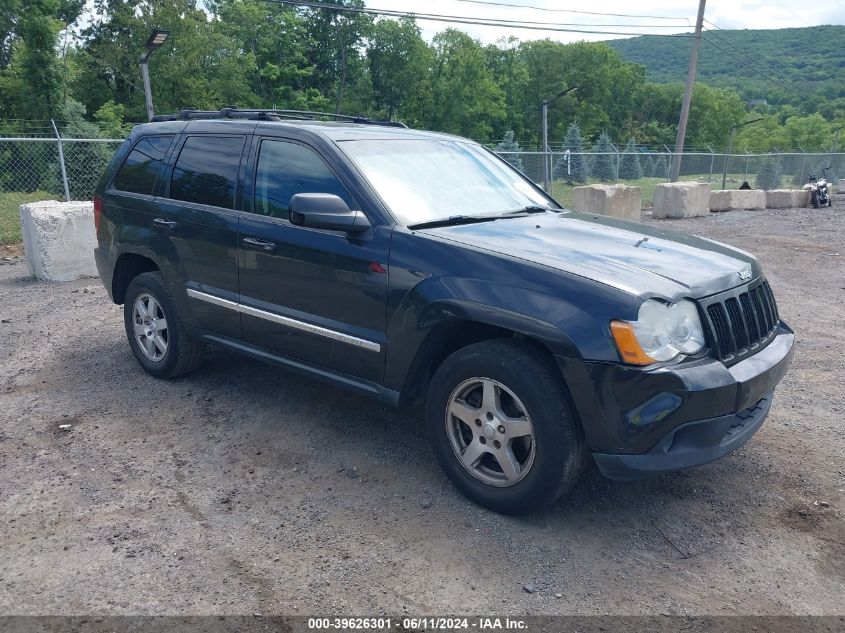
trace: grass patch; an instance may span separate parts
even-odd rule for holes
[[[57,199],[56,195],[41,191],[28,193],[12,192],[5,193],[0,191],[0,245],[17,243],[21,241],[21,233],[19,207],[23,204],[36,201]]]

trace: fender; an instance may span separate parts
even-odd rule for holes
[[[486,280],[442,276],[425,279],[405,293],[399,305],[389,313],[387,338],[390,342],[385,366],[385,385],[393,389],[402,388],[418,354],[435,328],[449,322],[470,322],[511,331],[537,341],[555,355],[571,358],[618,362],[618,355],[610,337],[609,327],[602,327],[616,316],[602,319],[602,302],[591,296],[581,281],[581,294],[560,293],[553,295],[525,282],[524,286],[493,284]],[[619,308],[618,295],[614,307]],[[576,303],[571,297],[583,300]]]

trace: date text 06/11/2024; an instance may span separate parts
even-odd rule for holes
[[[527,631],[528,627],[524,620],[506,617],[411,617],[395,618],[367,617],[323,617],[308,618],[308,629],[316,631],[342,631],[357,630],[380,631],[403,630],[419,631],[448,630],[478,630],[482,631],[503,630]]]

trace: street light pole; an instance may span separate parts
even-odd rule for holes
[[[152,100],[150,80],[147,59],[141,61],[140,66],[142,76],[148,120],[152,120],[154,116],[154,109]]]
[[[139,60],[143,83],[148,120],[152,120],[154,116],[154,110],[152,98],[148,64],[149,59],[154,51],[158,49],[169,37],[171,31],[159,29],[154,29],[148,39],[145,45],[145,50],[141,55]]]
[[[763,120],[766,117],[759,117],[759,118],[736,125],[732,127],[727,152],[725,156],[724,166],[723,171],[722,190],[725,190],[728,162],[732,149],[737,128]]]
[[[552,179],[551,156],[548,141],[548,106],[565,95],[576,90],[579,86],[573,86],[548,99],[543,100],[541,104],[542,132],[543,164],[543,187],[546,193],[551,193],[551,177]]]

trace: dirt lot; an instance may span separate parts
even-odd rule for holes
[[[724,460],[695,470],[637,483],[607,482],[592,468],[568,499],[544,513],[526,518],[504,518],[468,503],[448,483],[435,464],[423,434],[419,411],[389,411],[367,400],[267,366],[215,352],[195,375],[175,382],[159,382],[141,372],[125,342],[120,308],[110,304],[97,279],[55,285],[31,281],[21,261],[0,261],[0,542],[0,613],[373,614],[489,613],[670,614],[842,614],[845,610],[845,458],[845,361],[845,200],[836,209],[819,211],[737,212],[690,220],[661,221],[659,225],[690,231],[756,252],[764,263],[784,317],[798,333],[795,363],[777,393],[769,420],[749,444]]]

